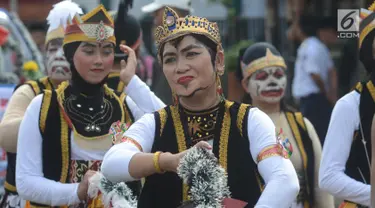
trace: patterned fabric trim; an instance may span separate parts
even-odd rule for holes
[[[268,147],[267,147],[260,152],[257,158],[257,163],[261,162],[261,161],[270,157],[276,156],[280,156],[285,158],[288,159],[288,153],[286,152],[281,144],[274,144],[276,145],[272,145]]]

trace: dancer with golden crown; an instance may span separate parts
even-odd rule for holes
[[[69,17],[74,15],[77,13],[82,15],[82,9],[75,3],[71,2],[71,0],[65,0],[54,5],[47,18],[47,20],[49,27],[46,36],[45,46],[46,50],[46,62],[47,76],[35,81],[27,81],[24,85],[18,86],[10,100],[2,121],[0,124],[0,146],[6,150],[8,163],[5,185],[4,184],[6,193],[1,205],[1,207],[23,207],[21,204],[21,200],[17,193],[15,175],[17,140],[19,127],[27,107],[35,96],[41,93],[46,89],[50,90],[55,88],[62,82],[71,78],[70,66],[63,54],[62,46],[64,35],[64,31],[65,23]]]
[[[167,7],[164,12],[163,25],[157,28],[155,34],[158,46],[158,57],[175,99],[175,104],[166,107],[152,114],[147,114],[135,123],[124,133],[122,143],[113,146],[105,156],[102,165],[102,173],[106,178],[114,183],[138,180],[146,178],[138,204],[139,208],[160,207],[177,207],[187,200],[192,192],[176,173],[180,160],[192,146],[196,146],[210,150],[217,157],[220,164],[227,173],[229,190],[233,198],[248,203],[247,207],[272,207],[289,208],[299,191],[299,185],[295,170],[290,160],[286,158],[286,152],[277,141],[275,133],[275,127],[270,118],[259,110],[248,105],[236,103],[226,100],[223,96],[219,77],[224,73],[224,54],[221,44],[219,30],[215,22],[210,22],[205,18],[194,16],[179,17],[171,8]],[[251,190],[257,183],[253,170],[257,165],[260,175],[264,178],[266,186],[261,196],[252,194]],[[213,207],[209,203],[203,207]]]
[[[279,52],[272,44],[261,42],[252,45],[246,49],[240,61],[242,66],[238,69],[237,74],[241,81],[243,88],[248,94],[244,97],[248,97],[249,103],[266,113],[272,120],[275,125],[280,141],[286,149],[295,168],[299,179],[300,187],[300,191],[291,208],[309,207],[330,208],[334,207],[333,197],[319,189],[318,181],[318,177],[322,148],[317,134],[312,124],[301,113],[294,110],[285,103],[284,97],[287,81],[286,73],[287,67],[283,58]],[[261,184],[253,189],[253,193],[261,193],[264,184]]]
[[[128,86],[126,90],[130,94],[116,92],[105,85],[109,73],[112,69],[116,42],[113,32],[113,21],[103,6],[99,6],[87,14],[81,17],[77,14],[67,23],[63,43],[63,48],[66,59],[70,63],[71,75],[71,80],[61,83],[56,90],[46,90],[40,95],[33,99],[26,112],[21,123],[18,137],[16,175],[17,190],[20,196],[27,201],[28,207],[72,206],[89,205],[97,207],[102,207],[99,199],[93,199],[86,203],[87,198],[88,180],[93,173],[99,169],[104,155],[114,142],[109,132],[113,123],[123,123],[130,124],[145,114],[163,108],[164,104],[151,92],[145,84],[137,88],[132,89]],[[120,74],[120,79],[129,79],[123,71],[135,71],[136,61],[134,50],[122,44],[121,49],[129,55],[127,63],[123,65]],[[140,182],[134,182],[138,186],[135,191],[139,191]]]
[[[370,185],[371,147],[371,126],[373,117],[375,110],[375,72],[374,68],[375,64],[374,54],[375,22],[375,3],[367,9],[361,9],[360,15],[361,21],[359,26],[360,30],[359,41],[359,57],[370,77],[363,82],[358,83],[355,89],[341,98],[336,104],[334,108],[323,148],[321,165],[319,176],[319,183],[321,188],[327,191],[336,197],[345,200],[340,207],[370,207],[370,203],[371,189]]]

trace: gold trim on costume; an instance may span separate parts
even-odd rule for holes
[[[243,123],[247,108],[251,105],[245,104],[241,104],[239,110],[237,118],[237,126],[240,132],[240,134],[243,138]]]
[[[121,112],[122,110],[122,115],[126,115],[124,116],[123,116],[121,121],[122,121],[123,124],[126,120],[129,123],[133,123],[133,119],[132,121],[130,114],[131,115],[127,107],[126,106],[126,99],[127,95],[125,93],[121,93],[121,95],[119,99],[119,103],[125,103],[122,105]]]
[[[225,101],[225,111],[223,119],[223,121],[221,129],[219,145],[219,162],[222,167],[227,171],[227,157],[228,141],[231,122],[229,108],[235,103],[230,101]],[[177,106],[170,106],[171,113],[176,134],[179,152],[184,152],[187,148],[185,134],[181,120],[180,114]],[[188,188],[187,184],[183,183],[183,188],[182,193],[183,201],[185,201],[189,200],[188,195]]]
[[[164,43],[171,40],[182,36],[188,34],[200,34],[205,36],[209,38],[221,48],[221,39],[219,29],[216,22],[211,22],[204,18],[189,15],[185,17],[179,17],[177,13],[174,10],[167,6],[164,11],[162,25],[157,27],[155,31],[155,40],[158,48]]]
[[[161,136],[166,123],[167,117],[167,113],[165,109],[164,108],[158,111],[160,119],[160,136]]]
[[[125,136],[124,135],[121,139],[121,142],[119,143],[125,143],[123,142],[130,143],[136,146],[139,151],[140,149],[140,152],[143,152],[143,148],[142,147],[135,139]]]
[[[355,87],[354,89],[361,93],[363,89],[363,86],[361,82],[358,82]]]
[[[295,112],[296,120],[299,125],[305,130],[307,130],[305,124],[302,113],[300,112]]]
[[[59,109],[60,114],[61,128],[61,138],[62,164],[62,171],[60,181],[62,183],[66,183],[67,177],[68,177],[69,165],[69,134],[69,128],[67,123],[64,117],[63,113],[63,109]]]
[[[284,58],[280,56],[274,55],[268,47],[266,50],[266,55],[251,62],[246,66],[244,67],[243,72],[243,79],[246,80],[254,73],[259,70],[272,66],[281,67],[285,69],[287,69],[287,67],[285,63]]]
[[[41,109],[39,122],[40,128],[42,132],[43,133],[44,133],[46,122],[47,117],[51,101],[52,95],[52,91],[50,90],[45,90],[44,92],[42,104]]]
[[[17,190],[15,186],[10,184],[6,181],[4,183],[4,188],[8,190],[13,192],[17,192]]]
[[[265,148],[258,154],[257,159],[257,163],[261,162],[261,161],[274,156],[280,156],[286,158],[288,158],[287,157],[283,148],[281,144],[275,144],[270,146],[269,146]]]
[[[304,145],[302,141],[302,138],[300,133],[295,119],[293,113],[287,112],[285,113],[289,122],[291,128],[295,137],[295,139],[301,155],[303,164],[305,177],[306,181],[308,181],[307,167],[308,161],[307,155],[305,150]],[[307,191],[308,194],[310,194],[310,188],[308,183],[306,183]]]
[[[366,85],[369,91],[374,102],[375,102],[375,87],[372,82],[371,79]]]
[[[31,85],[32,88],[36,96],[37,95],[41,92],[41,91],[39,86],[37,82],[35,81],[27,81],[26,83],[30,85]]]
[[[227,159],[228,143],[229,133],[231,126],[231,122],[229,108],[235,103],[230,101],[225,101],[225,111],[222,123],[221,131],[220,135],[219,152],[219,162],[220,164],[225,170],[227,173]]]

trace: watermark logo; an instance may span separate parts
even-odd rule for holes
[[[357,9],[338,9],[338,19],[337,24],[338,38],[345,39],[358,38],[359,36],[359,10]]]

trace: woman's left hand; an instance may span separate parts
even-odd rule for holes
[[[125,85],[127,85],[135,74],[136,69],[137,65],[137,59],[134,50],[127,46],[122,44],[120,47],[121,51],[122,51],[129,56],[128,57],[127,61],[123,60],[121,60],[121,66],[120,77],[121,81],[125,83]]]

